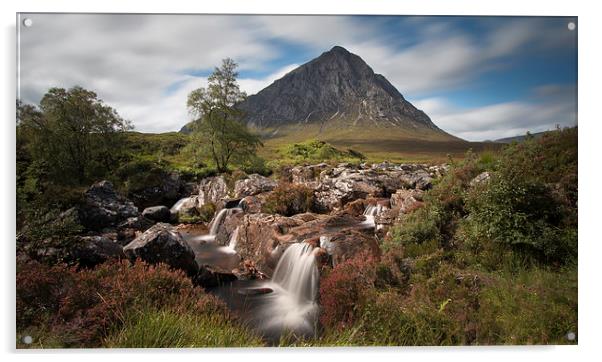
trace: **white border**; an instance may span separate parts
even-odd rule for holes
[[[152,1],[99,0],[95,1],[67,0],[5,0],[0,3],[1,8],[3,50],[0,57],[2,64],[2,85],[0,89],[0,108],[3,112],[2,125],[3,141],[1,145],[4,167],[0,197],[4,205],[0,219],[2,223],[2,256],[6,259],[2,265],[3,283],[1,340],[6,360],[20,359],[28,361],[40,358],[65,361],[120,359],[142,358],[147,361],[163,361],[172,353],[177,353],[177,359],[211,359],[244,361],[251,359],[287,361],[325,359],[336,360],[341,353],[345,359],[370,360],[373,353],[377,359],[409,359],[451,361],[487,360],[492,361],[543,357],[547,360],[567,362],[574,358],[593,359],[601,354],[597,337],[602,335],[599,331],[601,306],[599,261],[602,256],[600,231],[597,227],[600,201],[600,142],[602,117],[600,113],[600,69],[602,62],[600,55],[601,13],[594,8],[595,1],[536,1],[514,0],[485,1],[471,0],[407,0],[403,1],[381,0],[364,1],[354,0],[306,0],[294,2],[260,0],[256,1],[242,0],[200,2],[178,0]],[[471,15],[543,15],[578,16],[579,38],[579,143],[580,149],[579,190],[581,195],[579,229],[579,346],[557,347],[382,348],[309,349],[215,350],[145,351],[83,351],[23,353],[14,351],[14,269],[15,141],[14,130],[16,53],[15,46],[15,14],[19,12],[108,12],[175,13],[336,14]]]

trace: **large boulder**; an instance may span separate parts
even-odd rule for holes
[[[155,224],[155,222],[141,215],[140,216],[134,217],[129,218],[117,225],[117,241],[120,245],[124,246],[128,244],[143,232],[147,230]]]
[[[383,196],[385,191],[376,171],[350,168],[347,166],[340,166],[333,169],[322,172],[319,184],[315,191],[316,205],[318,209],[327,210],[339,209],[347,203],[359,199],[364,199],[370,197],[378,197]]]
[[[182,270],[190,275],[194,275],[200,270],[195,260],[195,255],[191,247],[184,240],[175,227],[166,223],[158,223],[149,229],[123,248],[125,254],[131,259],[139,258],[146,262],[154,264],[159,263],[165,263],[173,268]]]
[[[235,181],[234,194],[235,198],[243,198],[249,196],[253,196],[262,193],[268,192],[273,190],[277,186],[277,182],[267,177],[256,174],[251,174],[246,178]]]
[[[124,258],[125,256],[122,246],[118,244],[109,238],[104,236],[82,236],[77,238],[68,254],[72,262],[77,262],[79,265],[87,267],[92,267],[113,258]]]
[[[143,210],[142,215],[143,216],[151,220],[158,222],[169,222],[171,214],[169,209],[165,206],[151,206],[153,207],[148,207]]]
[[[101,181],[94,184],[85,192],[83,205],[80,205],[77,209],[80,221],[85,228],[89,230],[101,230],[108,227],[113,227],[122,221],[128,218],[137,216],[140,214],[137,207],[131,201],[120,195],[115,191],[112,184],[108,181]]]
[[[211,203],[216,204],[228,196],[228,188],[227,184],[222,176],[216,176],[212,177],[209,177],[202,180],[199,185],[199,190],[198,199],[199,207],[207,203]]]
[[[134,190],[131,190],[128,194],[137,206],[138,205],[141,209],[155,205],[167,204],[168,205],[173,203],[179,199],[185,184],[178,172],[166,172],[162,170],[156,170],[150,174],[147,180]]]
[[[377,239],[372,235],[360,231],[355,229],[345,229],[329,235],[325,235],[319,238],[320,247],[326,251],[330,257],[333,267],[362,253],[367,253],[376,257],[380,256],[381,253]]]

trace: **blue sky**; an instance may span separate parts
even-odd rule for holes
[[[130,119],[139,131],[158,132],[178,130],[190,117],[185,109],[186,96],[191,90],[205,85],[207,76],[224,57],[233,57],[240,65],[240,85],[251,95],[298,66],[314,58],[335,45],[340,45],[363,58],[376,72],[384,75],[412,103],[425,111],[438,126],[451,133],[469,140],[492,139],[551,129],[557,124],[564,126],[575,125],[577,121],[576,96],[577,74],[577,29],[569,30],[568,23],[577,23],[576,18],[506,17],[415,17],[393,16],[260,16],[45,14],[28,14],[35,24],[29,28],[21,28],[20,63],[21,99],[36,103],[50,86],[70,87],[77,84],[95,91],[124,117]]]

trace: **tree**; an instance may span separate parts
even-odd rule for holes
[[[223,60],[220,68],[215,68],[214,72],[208,77],[208,87],[196,89],[188,95],[187,106],[190,112],[196,119],[193,123],[191,141],[192,147],[199,149],[210,156],[219,172],[226,172],[230,163],[241,163],[253,155],[261,144],[259,137],[251,133],[242,119],[244,114],[235,106],[246,98],[246,94],[240,89],[236,79],[238,75],[236,71],[237,65],[232,59],[228,58]]]
[[[121,156],[124,148],[124,132],[132,128],[130,123],[122,119],[113,108],[103,103],[94,92],[78,87],[74,87],[68,90],[61,88],[51,88],[43,97],[38,107],[17,102],[17,128],[18,144],[29,153],[32,163],[43,165],[49,181],[62,184],[80,184],[96,177],[103,176],[113,168]]]

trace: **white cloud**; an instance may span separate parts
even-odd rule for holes
[[[503,59],[519,52],[566,45],[570,35],[568,31],[558,32],[535,18],[504,20],[492,25],[480,42],[474,36],[457,28],[449,21],[415,17],[399,19],[415,29],[410,35],[383,32],[384,18],[373,18],[369,23],[356,18],[340,16],[241,16],[184,15],[33,14],[34,27],[21,29],[21,99],[36,104],[47,89],[54,86],[67,87],[79,85],[95,91],[124,117],[130,119],[139,131],[156,132],[177,130],[190,119],[185,106],[188,91],[206,84],[206,79],[185,75],[194,70],[207,70],[219,64],[224,57],[233,57],[240,65],[241,70],[252,70],[270,74],[262,78],[239,79],[242,89],[252,95],[294,68],[297,64],[291,64],[280,69],[270,69],[269,62],[287,55],[282,44],[303,46],[317,55],[335,45],[341,45],[362,57],[376,72],[385,75],[405,96],[428,98],[432,92],[455,89],[468,85],[493,66],[504,66]],[[575,111],[547,102],[548,109],[537,108],[553,89],[540,89],[532,102],[515,102],[469,110],[450,107],[432,108],[438,100],[426,99],[419,102],[437,125],[461,137],[476,139],[495,129],[513,132],[520,126],[544,127],[550,123],[562,123],[546,111],[554,109],[563,112],[561,118]],[[510,126],[509,118],[524,120],[524,124]],[[406,44],[400,50],[394,44]]]
[[[444,130],[461,138],[472,141],[492,140],[524,134],[528,131],[537,132],[554,129],[556,125],[565,126],[573,126],[577,124],[576,105],[573,98],[569,96],[561,98],[547,98],[539,102],[517,101],[500,103],[468,109],[458,107],[443,98],[430,98],[414,101],[414,105],[426,112],[437,125]]]

